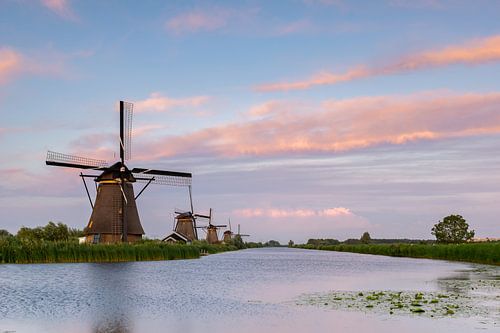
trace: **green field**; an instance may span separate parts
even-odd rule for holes
[[[356,253],[382,255],[398,257],[407,257],[437,259],[478,263],[485,264],[500,265],[500,242],[485,242],[483,243],[442,244],[364,244],[350,245],[346,244],[317,246],[307,245],[301,245],[295,246],[301,248]]]
[[[209,253],[215,253],[237,249],[231,246],[202,244],[190,245],[174,245],[157,242],[147,242],[135,244],[98,244],[94,245],[80,244],[73,242],[25,242],[2,240],[0,238],[0,263],[14,263],[18,264],[39,263],[65,263],[88,262],[113,262],[136,261],[166,260],[183,259],[194,259],[200,257],[200,252]]]

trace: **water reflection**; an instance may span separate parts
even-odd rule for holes
[[[126,263],[112,264],[106,263],[89,265],[88,270],[89,284],[92,288],[89,301],[91,310],[91,316],[93,331],[95,333],[131,333],[131,317],[134,311],[126,295],[130,295],[133,287],[130,282],[130,263]],[[141,282],[136,280],[136,284]]]

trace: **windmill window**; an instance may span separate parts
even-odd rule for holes
[[[100,236],[102,235],[98,234],[94,234],[93,237],[93,243],[96,244],[100,242]]]

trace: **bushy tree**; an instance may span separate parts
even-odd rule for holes
[[[293,240],[289,240],[288,245],[288,247],[293,247],[294,245],[294,244]]]
[[[270,241],[266,242],[265,246],[270,247],[279,247],[282,245],[278,242],[280,241],[272,240],[268,240]]]
[[[19,240],[33,242],[39,241],[43,240],[43,236],[44,232],[42,227],[31,228],[22,226],[18,231],[16,235],[16,236]]]
[[[8,237],[12,236],[8,231],[4,229],[0,229],[0,238],[5,237],[5,238]]]
[[[37,228],[21,227],[18,231],[16,237],[23,241],[35,242],[42,241],[68,241],[70,234],[68,227],[62,223],[58,223],[50,222],[44,227],[35,227]]]
[[[370,243],[371,239],[370,234],[368,232],[364,232],[361,237],[360,240],[362,243],[366,244]]]
[[[443,219],[443,220],[433,226],[431,234],[435,236],[438,243],[461,243],[469,240],[473,238],[475,234],[475,230],[468,230],[469,226],[464,218],[460,215],[449,215]]]
[[[309,239],[307,242],[308,245],[318,246],[323,245],[336,245],[341,243],[336,239]]]
[[[237,234],[231,239],[230,243],[235,246],[239,249],[242,249],[246,247],[244,242],[243,241],[241,236]]]
[[[59,222],[57,225],[53,222],[49,222],[43,229],[43,239],[49,241],[67,241],[69,238],[69,231],[67,225],[64,224]]]

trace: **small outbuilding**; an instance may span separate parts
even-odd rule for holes
[[[171,243],[186,243],[190,244],[191,242],[187,237],[175,231],[161,240],[164,242]]]

